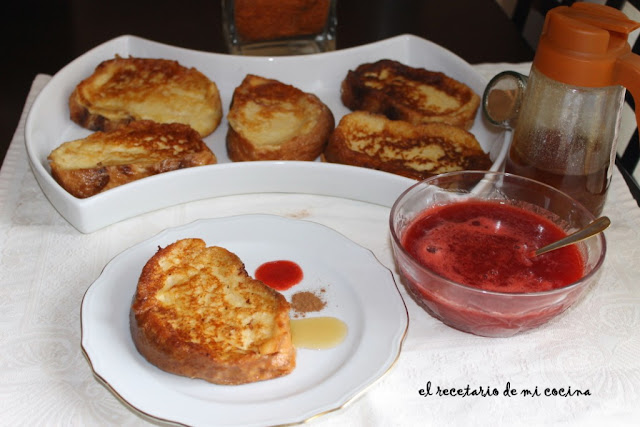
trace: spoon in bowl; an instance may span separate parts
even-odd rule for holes
[[[610,219],[605,216],[598,218],[585,227],[555,242],[538,249],[532,252],[532,256],[538,256],[547,252],[579,242],[595,235],[605,230],[610,224]]]

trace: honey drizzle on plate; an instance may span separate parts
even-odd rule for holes
[[[315,350],[329,349],[338,346],[346,337],[348,328],[346,324],[341,320],[334,317],[310,317],[312,318],[293,319],[290,321],[292,337],[294,346],[298,348],[317,349]]]

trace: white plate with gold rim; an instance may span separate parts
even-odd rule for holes
[[[95,374],[112,392],[137,411],[155,419],[196,426],[249,426],[300,423],[318,415],[339,409],[359,395],[391,369],[399,354],[408,326],[408,312],[391,272],[379,262],[371,251],[358,245],[332,229],[317,223],[271,215],[241,215],[223,218],[201,220],[165,231],[124,251],[109,262],[98,279],[87,290],[81,307],[82,348]],[[301,283],[282,293],[290,302],[292,293],[304,291],[317,292],[321,289],[326,306],[322,311],[306,315],[333,316],[345,322],[348,328],[345,340],[336,347],[328,350],[298,349],[296,367],[292,373],[281,378],[237,386],[223,386],[167,373],[148,363],[136,350],[129,331],[129,311],[139,275],[146,261],[160,248],[186,237],[201,237],[207,244],[224,247],[240,256],[251,276],[263,262],[284,259],[294,261],[302,268],[304,277]]]
[[[408,179],[384,172],[320,162],[230,162],[226,153],[225,140],[228,127],[226,116],[233,92],[248,72],[276,79],[317,95],[332,111],[337,122],[349,111],[340,101],[340,85],[349,70],[361,64],[386,58],[397,60],[411,66],[442,72],[468,85],[481,95],[487,82],[472,66],[451,52],[429,41],[408,34],[366,45],[332,52],[311,55],[282,57],[248,57],[204,52],[175,47],[131,36],[121,36],[96,47],[74,60],[56,74],[38,96],[28,114],[25,136],[29,162],[38,182],[48,199],[66,220],[81,232],[89,233],[119,221],[144,213],[185,202],[228,195],[267,192],[280,192],[327,195],[358,200],[390,207],[401,192],[415,182]],[[67,193],[51,176],[46,156],[63,142],[83,137],[91,133],[69,120],[68,98],[75,86],[91,74],[100,62],[116,55],[173,59],[188,67],[195,67],[217,83],[221,96],[225,117],[216,131],[204,140],[218,157],[219,164],[180,170],[146,178],[85,199],[78,199]],[[480,112],[471,131],[494,162],[493,170],[501,168],[506,154],[505,133],[487,124]]]

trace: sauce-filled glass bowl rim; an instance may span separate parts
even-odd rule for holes
[[[504,297],[532,297],[547,296],[564,293],[572,289],[589,282],[590,277],[597,273],[604,262],[606,251],[606,240],[603,232],[590,238],[595,239],[600,239],[602,248],[601,253],[596,263],[588,273],[584,275],[577,281],[562,287],[546,291],[530,292],[504,292],[485,290],[451,280],[427,268],[415,259],[404,247],[397,233],[394,223],[395,214],[408,195],[418,187],[429,185],[430,182],[457,175],[500,176],[522,181],[532,185],[544,188],[548,191],[557,194],[571,202],[589,218],[589,222],[595,220],[594,216],[580,203],[567,194],[549,185],[532,179],[504,172],[476,171],[457,171],[437,175],[418,182],[405,190],[397,199],[391,209],[389,217],[390,232],[396,248],[419,270],[433,276],[454,287],[480,294]],[[489,201],[503,201],[505,199],[476,197],[478,198],[468,200]],[[437,206],[443,206],[450,203],[442,203],[426,207],[422,210]],[[409,222],[410,224],[417,218],[417,214]]]

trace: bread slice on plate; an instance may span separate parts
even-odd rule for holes
[[[403,120],[416,124],[435,122],[441,122],[461,127],[467,130],[472,127],[481,98],[468,86],[442,73],[408,66],[397,61],[384,59],[373,63],[360,64],[355,70],[350,70],[341,85],[341,100],[346,107],[354,111],[361,110],[382,114],[393,120]]]
[[[91,75],[77,85],[69,98],[70,119],[83,127],[96,131],[109,131],[135,120],[151,120],[163,123],[170,123],[174,122],[188,124],[204,137],[213,132],[218,126],[222,117],[222,110],[220,96],[216,84],[198,70],[182,66],[176,61],[164,59],[130,57],[126,58],[116,57],[99,64]]]
[[[229,127],[227,135],[227,149],[229,157],[232,161],[282,160],[315,160],[322,152],[335,123],[333,113],[317,96],[276,80],[249,74],[235,90],[228,115]]]
[[[67,191],[77,198],[86,198],[118,186],[153,175],[184,168],[213,164],[217,162],[216,156],[208,147],[197,132],[187,125],[177,123],[165,124],[142,120],[132,122],[127,125],[108,132],[96,132],[84,138],[64,143],[50,153],[48,159],[53,178]]]
[[[332,135],[323,156],[326,161],[376,169],[419,180],[441,173],[468,169],[487,170],[492,166],[492,162],[473,135],[464,129],[444,123],[429,123],[418,125],[399,120],[389,120],[385,116],[362,111],[357,111],[346,115],[342,118]]]
[[[296,352],[292,342],[289,321],[290,305],[281,294],[249,276],[240,257],[223,248],[207,245],[202,239],[188,237],[160,249],[143,267],[130,312],[130,326],[133,340],[138,351],[152,364],[165,371],[186,377],[203,379],[212,383],[234,385],[276,378],[290,373],[295,368]]]

